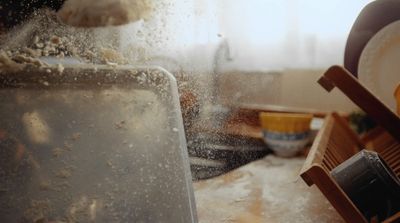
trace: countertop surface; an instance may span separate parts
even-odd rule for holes
[[[194,183],[195,193],[199,223],[284,223],[288,222],[305,223],[344,222],[339,215],[321,193],[315,186],[308,187],[299,176],[300,170],[305,160],[305,157],[286,159],[280,158],[270,155],[261,160],[250,163],[240,168],[223,175],[215,178]]]

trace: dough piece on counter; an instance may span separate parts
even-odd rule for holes
[[[58,12],[58,16],[61,21],[67,24],[78,27],[91,27],[112,26],[121,25],[137,21],[141,19],[147,19],[152,9],[151,0],[67,0]]]

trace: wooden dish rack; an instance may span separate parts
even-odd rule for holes
[[[356,104],[366,112],[379,126],[361,139],[349,126],[346,120],[335,113],[328,115],[322,128],[316,138],[301,172],[301,176],[306,183],[310,186],[315,184],[327,199],[343,218],[348,223],[369,223],[350,199],[330,175],[330,171],[362,149],[367,149],[377,151],[399,178],[400,176],[400,119],[376,97],[364,87],[346,70],[339,66],[333,66],[322,76],[319,82],[327,91],[331,91],[335,87],[339,88],[345,94]],[[384,223],[395,223],[400,222],[400,211],[384,221]]]

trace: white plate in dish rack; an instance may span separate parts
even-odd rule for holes
[[[358,68],[358,77],[360,81],[389,107],[392,111],[396,112],[396,102],[393,94],[395,89],[400,82],[400,21],[396,21],[388,25],[382,29],[368,42],[361,55]]]

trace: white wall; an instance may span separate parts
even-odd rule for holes
[[[225,70],[267,71],[271,70],[293,68],[311,69],[324,68],[333,64],[342,64],[346,39],[351,27],[360,11],[370,0],[278,0],[219,0],[218,5],[218,10],[220,32],[229,41],[234,60],[225,64]]]

